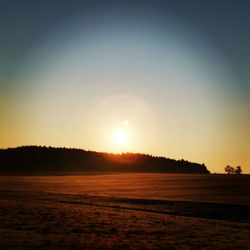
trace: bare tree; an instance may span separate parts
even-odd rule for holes
[[[230,174],[234,174],[235,172],[235,171],[234,167],[231,167],[230,172]]]
[[[228,164],[225,168],[225,172],[228,172],[226,173],[231,174],[231,169],[233,168],[229,165]]]
[[[242,172],[241,166],[238,166],[235,168],[229,165],[228,164],[225,168],[225,172],[227,172],[229,174],[241,174]]]
[[[237,166],[234,172],[236,174],[241,174],[242,172],[241,166]]]

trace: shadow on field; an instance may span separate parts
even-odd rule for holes
[[[200,202],[167,200],[145,199],[127,198],[103,196],[67,194],[43,192],[39,193],[25,192],[19,192],[1,191],[1,197],[5,199],[18,200],[26,200],[73,205],[91,205],[91,206],[123,210],[132,210],[153,213],[181,216],[210,219],[223,220],[239,222],[250,223],[250,206],[246,205],[222,203]]]
[[[118,197],[55,193],[39,191],[12,191],[5,189],[0,192],[0,249],[7,249],[120,249],[222,249],[249,249],[250,244],[249,237],[250,228],[248,212],[250,207],[241,205],[183,201],[125,198]]]

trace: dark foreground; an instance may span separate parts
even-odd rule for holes
[[[73,248],[88,249],[208,249],[250,249],[250,176],[202,175],[140,174],[112,174],[108,175],[58,176],[0,177],[0,249],[52,249],[56,248],[65,249]]]

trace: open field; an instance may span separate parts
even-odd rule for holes
[[[250,176],[204,175],[158,174],[114,174],[66,176],[0,176],[0,248],[7,249],[13,248],[36,249],[62,248],[125,249],[250,249]]]

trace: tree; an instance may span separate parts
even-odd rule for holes
[[[241,166],[237,166],[234,172],[236,173],[234,174],[241,174],[242,172]]]
[[[229,165],[228,164],[225,168],[225,173],[226,171],[228,175],[229,174],[231,173],[231,168],[233,168]]]
[[[225,168],[225,172],[227,172],[229,174],[241,174],[242,172],[241,166],[238,166],[235,168],[229,165],[228,164]]]
[[[228,165],[225,167],[225,172],[227,172],[229,174],[234,174],[235,172],[235,170],[232,166]]]
[[[236,173],[235,172],[235,171],[234,167],[231,167],[230,172],[232,174]]]

